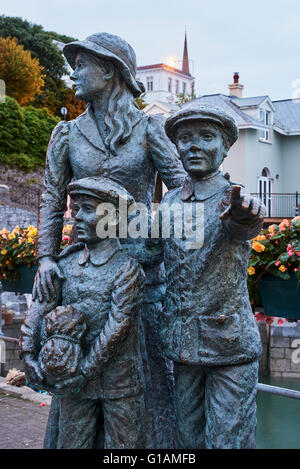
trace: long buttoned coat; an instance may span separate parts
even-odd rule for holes
[[[80,399],[119,399],[125,397],[134,396],[141,392],[143,388],[142,364],[139,345],[138,327],[142,298],[144,279],[144,273],[135,259],[130,258],[122,249],[118,239],[104,239],[96,249],[88,250],[82,242],[71,246],[60,254],[58,264],[60,270],[64,278],[64,282],[59,282],[57,289],[59,293],[55,299],[49,302],[40,303],[36,299],[27,313],[24,324],[21,328],[21,353],[29,352],[38,360],[39,352],[44,335],[44,316],[58,305],[70,305],[85,315],[86,330],[80,345],[85,359],[82,371],[87,380],[87,384],[80,394]]]
[[[195,187],[188,177],[182,187],[167,193],[158,209],[158,217],[163,207],[178,207],[182,209],[178,212],[181,222],[184,211],[188,205],[203,204],[204,214],[201,222],[204,235],[202,247],[190,249],[185,236],[177,237],[172,231],[176,219],[176,215],[171,224],[171,235],[161,239],[166,273],[166,310],[161,322],[162,341],[166,355],[174,361],[191,365],[218,366],[227,366],[250,362],[258,358],[261,352],[261,342],[257,326],[250,304],[247,286],[247,271],[250,248],[250,240],[260,232],[263,222],[258,216],[249,224],[237,223],[230,218],[224,223],[219,217],[230,202],[232,184],[220,173],[211,179],[200,182]]]
[[[186,175],[174,146],[167,137],[164,130],[162,116],[147,116],[142,111],[136,110],[132,133],[126,142],[118,146],[117,155],[112,155],[105,146],[96,124],[92,109],[89,104],[87,110],[73,121],[62,121],[55,127],[48,146],[45,175],[45,191],[42,197],[40,216],[38,251],[39,257],[47,255],[57,256],[59,252],[60,239],[64,213],[66,209],[67,195],[67,186],[72,179],[100,176],[108,177],[121,185],[134,197],[135,201],[145,203],[150,211],[153,200],[157,171],[169,190],[182,185]]]
[[[150,211],[153,199],[157,172],[169,190],[181,186],[186,176],[175,147],[166,136],[164,128],[164,118],[160,116],[148,116],[142,111],[136,109],[133,121],[132,133],[124,143],[118,145],[116,155],[111,154],[104,144],[96,124],[92,108],[88,104],[87,111],[72,121],[62,121],[55,127],[48,146],[45,174],[45,191],[42,197],[37,252],[39,257],[49,255],[54,257],[58,256],[64,214],[67,200],[67,185],[71,180],[92,176],[102,176],[110,178],[120,184],[134,197],[135,201],[145,203]],[[170,366],[162,354],[158,333],[157,321],[161,311],[161,302],[164,298],[163,265],[151,266],[143,265],[146,276],[146,280],[142,318],[143,328],[139,329],[144,336],[141,341],[143,350],[143,360],[145,364],[146,394],[147,406],[149,410],[149,428],[145,430],[149,437],[149,447],[173,447],[174,434],[173,421],[172,378]],[[143,264],[145,252],[136,239],[131,243],[121,239],[123,248],[133,257]],[[55,441],[55,431],[51,437]],[[56,415],[51,411],[54,420]],[[51,448],[56,444],[51,442]],[[54,422],[50,427],[55,428]]]

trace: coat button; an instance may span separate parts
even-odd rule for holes
[[[182,319],[183,324],[184,322],[185,324],[187,320],[184,316]]]
[[[194,195],[191,196],[191,201],[195,201],[196,199]]]

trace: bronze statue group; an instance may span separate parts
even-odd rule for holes
[[[136,106],[135,100],[143,91],[143,85],[135,80],[136,60],[134,50],[122,38],[106,33],[100,33],[66,45],[63,52],[74,71],[72,76],[77,97],[87,103],[86,111],[73,121],[62,121],[55,127],[48,147],[44,192],[41,204],[37,253],[39,265],[33,290],[33,300],[21,331],[20,349],[29,382],[52,393],[52,401],[44,444],[44,448],[103,448],[107,449],[166,448],[255,448],[257,372],[261,347],[259,334],[250,305],[247,288],[247,271],[250,241],[261,229],[266,208],[259,201],[248,196],[242,187],[225,178],[219,168],[238,135],[238,129],[232,117],[223,110],[194,101],[184,105],[165,121],[161,116],[148,116]],[[114,222],[116,237],[100,237],[97,228],[101,216],[97,207],[102,203],[111,203],[117,212],[121,200],[127,207],[140,202],[148,209],[150,224],[154,189],[158,173],[168,189],[156,212],[159,229],[156,239],[118,236],[119,217]],[[201,205],[203,241],[198,247],[188,245],[183,224],[182,236],[174,236],[175,217],[171,218],[170,236],[164,236],[160,225],[163,211],[175,205],[183,210]],[[75,232],[75,241],[60,253],[60,241],[68,193],[72,201]]]

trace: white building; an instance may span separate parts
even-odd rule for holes
[[[300,209],[300,99],[290,99],[273,101],[267,95],[255,97],[243,97],[243,85],[239,84],[239,75],[235,72],[233,84],[229,85],[229,95],[219,94],[200,96],[196,101],[215,105],[225,110],[235,119],[239,129],[239,138],[230,150],[222,165],[222,170],[229,173],[231,180],[244,185],[248,193],[256,194],[262,199],[267,209],[267,217],[271,220],[276,222],[283,218],[292,218]],[[154,103],[144,110],[148,113],[157,113],[162,114],[162,105]],[[167,114],[167,106],[164,104],[164,115],[168,117],[178,106],[173,105]],[[166,190],[163,186],[162,193]]]
[[[194,85],[194,78],[190,73],[187,45],[187,40],[185,35],[183,58],[182,63],[182,69],[163,63],[151,65],[138,66],[137,69],[136,79],[144,84],[146,92],[145,101],[148,105],[154,102],[171,104],[176,102],[178,95],[189,96],[193,95]]]

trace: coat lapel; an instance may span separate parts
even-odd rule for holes
[[[107,152],[97,127],[93,114],[92,110],[90,105],[88,105],[86,111],[78,117],[75,121],[75,123],[80,132],[83,134],[92,145],[104,152]]]

